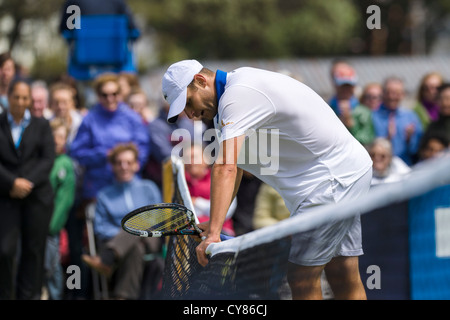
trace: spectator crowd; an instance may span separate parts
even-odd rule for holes
[[[0,201],[2,220],[0,226],[0,299],[88,299],[92,297],[90,271],[107,276],[115,299],[157,298],[161,287],[161,273],[164,255],[164,243],[156,241],[144,242],[129,238],[120,231],[120,221],[123,215],[141,206],[162,201],[162,164],[170,156],[176,141],[171,141],[171,132],[181,127],[193,135],[195,122],[183,116],[174,124],[166,123],[168,106],[163,99],[155,103],[149,100],[137,74],[127,73],[105,73],[97,77],[90,86],[96,96],[96,104],[85,105],[85,86],[65,75],[51,83],[36,79],[29,79],[18,73],[13,55],[4,52],[0,57]],[[413,167],[448,150],[450,138],[450,84],[437,72],[426,73],[420,81],[414,106],[405,106],[404,80],[398,76],[387,77],[382,83],[368,83],[362,89],[360,97],[356,94],[359,83],[357,72],[347,61],[333,62],[330,74],[335,91],[328,103],[354,137],[366,147],[374,163],[373,185],[397,181],[408,174]],[[227,219],[227,233],[238,236],[288,217],[283,201],[275,191],[246,172],[236,201]],[[202,162],[198,167],[187,166],[186,178],[196,206],[207,216],[209,208],[209,166]],[[98,240],[99,254],[94,256],[87,255],[86,210],[91,205],[95,206],[94,232]],[[66,290],[64,267],[77,264],[82,270],[82,290]]]

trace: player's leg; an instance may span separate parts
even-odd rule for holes
[[[291,289],[292,295],[293,300],[322,300],[321,276],[324,266],[303,266],[288,262],[288,272],[287,276],[289,285]]]
[[[333,292],[335,299],[366,299],[366,295],[364,287],[362,283],[359,271],[359,256],[363,254],[362,247],[361,225],[360,216],[359,215],[346,219],[350,224],[346,232],[344,237],[337,247],[336,253],[329,263],[325,266],[325,273],[330,286]],[[367,192],[370,186],[372,171],[370,170],[351,186],[347,188],[338,187],[336,195],[341,200],[356,200]],[[341,229],[343,233],[345,229]]]
[[[292,299],[323,299],[322,292],[321,277],[325,266],[332,258],[340,241],[345,234],[346,229],[341,233],[342,227],[338,224],[333,223],[304,232],[292,235],[291,240],[291,247],[289,256],[288,273],[288,280],[292,293]],[[319,205],[326,203],[334,203],[334,192],[337,182],[332,180],[327,180],[320,184],[311,194],[309,198],[305,200],[293,214],[293,216],[300,215]]]
[[[340,256],[332,259],[325,267],[325,273],[334,295],[334,298],[340,300],[366,300],[366,295],[365,290],[360,275],[359,270],[358,257],[356,256],[352,257]]]

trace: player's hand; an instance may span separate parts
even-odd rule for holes
[[[199,243],[203,240],[202,239],[206,238],[209,228],[209,222],[205,222],[197,224],[197,226],[201,231],[202,229],[202,233],[198,235],[190,235],[190,237],[194,240]]]
[[[202,237],[206,237],[209,231],[209,221],[204,221],[206,222],[199,223],[197,226],[203,231],[200,235]]]
[[[200,265],[204,266],[203,267],[207,265],[209,261],[206,252],[207,247],[212,243],[220,242],[220,235],[218,238],[209,236],[207,236],[205,240],[204,240],[197,246],[196,251],[197,255],[197,259]]]

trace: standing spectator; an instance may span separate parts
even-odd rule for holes
[[[391,141],[393,150],[393,154],[399,157],[410,167],[415,161],[414,157],[418,150],[419,144],[423,131],[421,123],[415,112],[401,106],[405,93],[403,80],[395,77],[390,77],[385,80],[383,86],[383,101],[379,109],[373,112],[373,118],[376,137],[384,137]]]
[[[0,115],[0,212],[2,216],[0,227],[0,299],[40,299],[43,278],[45,246],[49,228],[49,224],[53,210],[53,193],[49,178],[55,156],[55,150],[53,137],[48,121],[44,119],[31,116],[29,109],[31,102],[31,88],[25,81],[18,81],[11,84],[8,90],[9,110]],[[18,256],[17,272],[14,261]]]
[[[421,80],[417,96],[417,100],[414,109],[420,120],[423,128],[425,130],[431,121],[436,121],[439,117],[438,94],[438,88],[443,84],[443,78],[441,74],[437,72],[432,72],[425,75]]]
[[[348,64],[341,63],[338,65],[334,66],[334,70],[332,75],[336,93],[329,103],[331,107],[347,128],[352,134],[361,144],[366,145],[372,142],[374,138],[374,131],[371,110],[366,106],[359,103],[359,101],[355,95],[355,86],[357,85],[358,77],[353,67]]]
[[[83,117],[76,107],[75,102],[75,92],[73,88],[69,85],[62,82],[54,83],[50,88],[50,97],[49,101],[50,107],[53,113],[53,118],[57,118],[62,120],[69,129],[69,134],[67,138],[67,145],[69,148],[78,131],[78,129],[81,124]]]
[[[126,233],[121,227],[121,221],[125,214],[146,205],[162,202],[161,194],[157,186],[152,181],[141,179],[136,175],[139,170],[138,149],[132,144],[118,144],[111,152],[108,159],[114,173],[115,181],[111,184],[101,189],[98,194],[98,200],[96,206],[94,222],[94,230],[99,248],[99,256],[82,255],[83,261],[103,275],[110,276],[114,273],[113,286],[113,291],[115,299],[139,299],[144,269],[143,257],[147,250],[154,254],[159,253],[162,248],[161,238],[141,238]]]
[[[360,99],[360,104],[361,104],[369,108],[369,109],[373,111],[377,110],[382,102],[382,91],[383,93],[382,85],[378,83],[370,83],[363,87],[362,93]]]
[[[45,284],[48,294],[50,300],[61,300],[63,297],[63,289],[64,278],[61,263],[60,250],[60,233],[66,223],[70,210],[74,204],[75,194],[75,172],[72,160],[66,153],[66,143],[69,132],[69,130],[61,118],[56,118],[50,122],[54,138],[56,158],[50,174],[50,180],[55,194],[54,201],[54,208],[52,217],[50,223],[45,256]]]
[[[83,247],[81,242],[85,221],[84,216],[87,205],[96,200],[97,192],[102,188],[113,183],[114,176],[107,160],[110,150],[119,143],[126,143],[133,142],[138,148],[140,165],[145,164],[149,154],[149,136],[140,116],[125,104],[119,101],[120,89],[117,75],[108,73],[99,76],[94,83],[94,88],[99,102],[92,107],[84,118],[70,147],[70,154],[81,167],[83,171],[82,184],[80,193],[77,197],[76,209],[70,215],[67,228],[71,263],[81,265],[80,259]]]
[[[32,116],[39,117],[43,117],[49,120],[52,116],[52,113],[49,107],[49,93],[47,85],[44,81],[40,80],[36,80],[38,81],[33,82],[31,86],[32,94],[32,104],[30,108],[30,113],[31,111]]]
[[[14,78],[16,71],[15,67],[15,63],[9,51],[4,53],[0,54],[0,114],[4,109],[8,109],[8,89],[11,83]]]

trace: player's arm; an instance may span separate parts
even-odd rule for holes
[[[219,241],[220,235],[227,211],[238,189],[242,175],[242,170],[237,167],[237,160],[241,146],[246,136],[244,135],[231,139],[222,142],[218,157],[212,169],[211,178],[211,203],[210,222],[208,236],[207,236],[215,241]]]
[[[233,192],[232,201],[236,196],[239,189],[240,184],[242,179],[243,173],[243,169],[242,169],[238,167],[237,170],[237,176],[235,182],[234,190]],[[231,203],[230,204],[231,206]]]
[[[221,144],[218,157],[212,168],[211,177],[211,203],[209,227],[207,231],[206,238],[197,248],[197,255],[199,263],[204,266],[208,263],[205,251],[208,245],[211,243],[220,241],[220,235],[225,218],[229,207],[238,190],[243,171],[237,167],[237,159],[246,135],[243,135],[232,139],[224,140]]]

